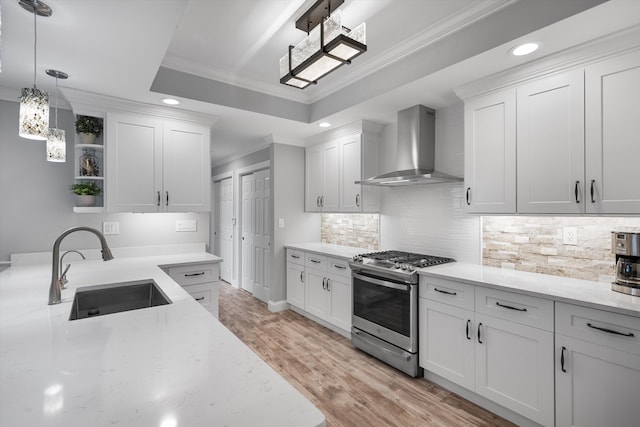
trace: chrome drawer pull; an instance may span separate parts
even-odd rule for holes
[[[338,269],[345,270],[346,270],[346,267],[344,266],[339,265],[335,264],[333,266]]]
[[[595,326],[590,323],[587,323],[587,326],[594,329],[604,332],[623,336],[628,337],[634,337],[634,334],[630,332],[628,333],[619,332],[617,331],[606,328],[599,327]]]
[[[443,290],[437,289],[439,288],[434,288],[435,291],[441,293],[454,296],[457,295],[457,292],[451,292]]]
[[[200,276],[205,274],[205,272],[201,272],[197,273],[192,273],[184,274],[184,277],[189,277]]]
[[[205,299],[204,295],[203,297],[195,298],[196,301],[201,301]]]
[[[566,347],[563,346],[561,352],[561,368],[562,372],[567,372],[565,366],[565,355]]]
[[[292,254],[291,257],[295,259],[299,259],[300,257],[300,256]]]
[[[496,305],[501,307],[509,309],[518,311],[525,312],[527,311],[527,308],[519,308],[507,305],[501,304],[500,302],[496,302]]]
[[[471,340],[470,331],[471,320],[469,319],[467,320],[466,329],[466,338],[469,340]]]
[[[317,264],[321,263],[321,261],[313,259],[309,259],[311,260],[309,261]]]

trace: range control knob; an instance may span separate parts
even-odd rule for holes
[[[402,267],[402,266],[399,262],[395,262],[395,264],[394,265],[396,269],[401,269]]]

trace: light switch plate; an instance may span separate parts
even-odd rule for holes
[[[197,231],[197,221],[195,220],[176,220],[176,226],[175,231],[178,232],[192,232]]]
[[[115,221],[113,222],[103,222],[102,226],[102,230],[104,235],[115,235],[119,234],[119,222]]]
[[[577,233],[577,227],[563,227],[563,244],[568,245],[576,245],[578,244]]]
[[[285,223],[284,218],[279,218],[278,223],[278,227],[282,229],[283,228],[285,227]]]

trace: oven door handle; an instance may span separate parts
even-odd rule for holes
[[[385,287],[406,291],[410,290],[410,285],[406,284],[400,284],[388,281],[378,279],[367,276],[364,276],[354,272],[352,272],[352,276],[363,281],[378,285]]]

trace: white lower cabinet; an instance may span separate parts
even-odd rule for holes
[[[287,302],[292,306],[303,311],[339,329],[345,334],[349,333],[351,326],[352,305],[351,274],[348,264],[346,260],[324,256],[313,253],[287,249]]]
[[[555,358],[556,426],[606,426],[627,427],[638,426],[639,420],[636,407],[640,394],[640,318],[613,313],[562,303],[556,303],[556,329]]]
[[[219,309],[219,284],[220,268],[219,263],[200,263],[183,266],[169,267],[166,271],[172,279],[176,282],[198,302],[218,319]]]
[[[427,278],[420,280],[420,318],[419,355],[421,367],[505,407],[531,420],[546,426],[554,426],[553,319],[553,301],[446,280]]]

